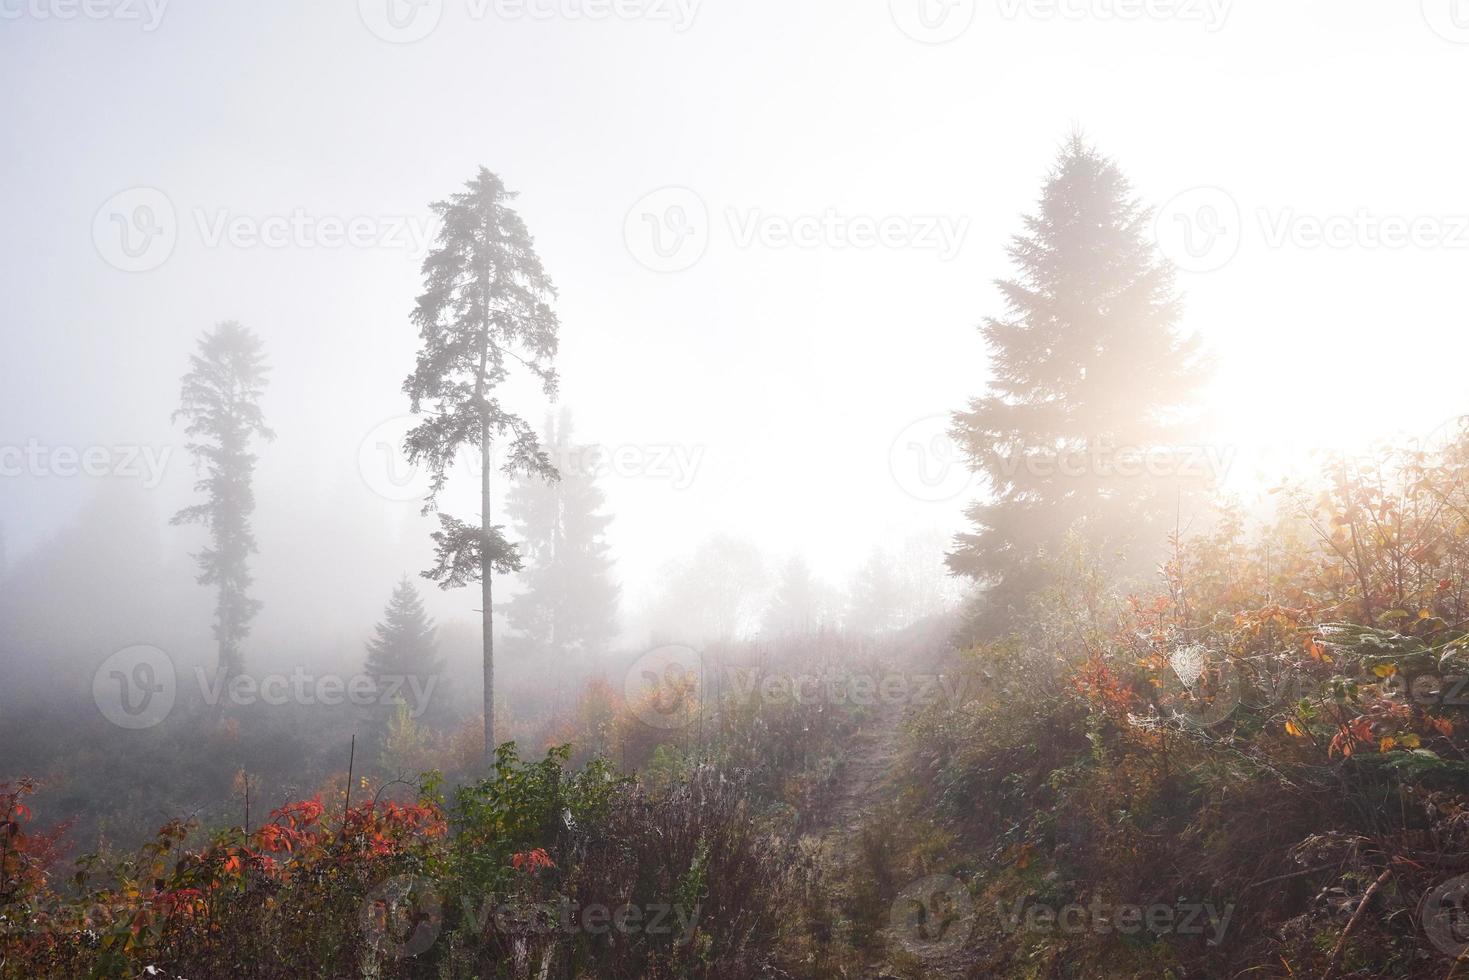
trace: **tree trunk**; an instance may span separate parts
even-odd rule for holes
[[[481,491],[482,495],[481,518],[482,533],[481,562],[483,653],[484,741],[484,767],[486,774],[490,773],[494,763],[496,746],[494,732],[494,678],[492,588],[493,558],[491,546],[490,438],[486,428],[481,436]]]

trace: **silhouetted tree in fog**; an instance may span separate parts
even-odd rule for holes
[[[504,451],[502,471],[556,479],[557,472],[543,451],[533,428],[517,415],[505,410],[495,392],[518,366],[537,380],[547,396],[554,396],[558,382],[552,364],[557,351],[559,322],[548,301],[555,297],[555,288],[543,269],[524,222],[507,203],[515,198],[496,175],[482,167],[462,192],[431,206],[443,223],[436,244],[422,265],[425,288],[411,317],[422,341],[415,370],[403,384],[415,415],[428,408],[427,417],[406,435],[405,452],[410,462],[427,464],[434,478],[424,513],[434,512],[455,456],[466,449],[478,454],[481,483],[480,523],[474,524],[440,513],[441,529],[433,534],[438,563],[423,575],[446,589],[481,582],[484,691],[484,763],[487,769],[494,757],[493,573],[520,570],[518,551],[491,522],[492,450],[498,440]]]
[[[811,634],[821,626],[827,600],[826,589],[813,575],[809,565],[801,555],[793,555],[782,567],[779,579],[765,613],[762,629],[768,635],[776,637]]]
[[[981,632],[998,632],[1013,624],[1014,613],[1045,578],[1041,562],[1074,527],[1101,552],[1123,547],[1129,538],[1144,542],[1164,539],[1159,524],[1174,517],[1180,482],[1142,463],[1144,454],[1169,447],[1180,436],[1190,402],[1205,375],[1194,338],[1182,339],[1175,329],[1182,306],[1174,291],[1173,267],[1158,257],[1150,235],[1149,214],[1135,199],[1120,169],[1075,135],[1066,144],[1045,185],[1038,209],[1008,249],[1018,275],[998,283],[1006,298],[1006,315],[986,321],[982,330],[992,358],[988,392],[955,415],[953,433],[973,467],[986,478],[990,495],[967,510],[974,529],[959,536],[948,565],[986,586],[976,624]]]
[[[884,549],[875,548],[854,576],[848,598],[849,606],[846,623],[849,629],[859,633],[873,634],[896,627],[900,622],[901,586],[890,556]]]
[[[415,715],[421,714],[429,705],[415,700],[420,694],[426,699],[431,698],[434,691],[427,686],[442,674],[444,664],[437,651],[434,625],[427,615],[418,591],[406,576],[397,585],[385,611],[384,620],[375,626],[375,636],[366,643],[365,673],[376,681],[380,692],[396,687],[401,699],[410,706]],[[418,682],[418,688],[407,682],[411,678]]]
[[[200,475],[194,487],[206,496],[204,502],[180,510],[171,521],[174,525],[196,523],[208,528],[211,543],[195,556],[199,568],[198,583],[218,587],[214,632],[218,645],[218,668],[227,679],[243,670],[241,645],[261,604],[247,595],[252,582],[247,559],[257,549],[250,522],[254,507],[252,480],[256,457],[250,449],[253,438],[271,440],[275,436],[264,424],[260,404],[268,373],[260,339],[236,321],[222,322],[201,337],[182,384],[181,405],[172,418],[187,420],[188,450]]]
[[[694,645],[729,641],[744,635],[753,624],[766,590],[767,579],[764,558],[756,547],[746,540],[719,533],[701,542],[691,555],[668,563],[661,572],[662,589],[651,609],[652,633],[661,641],[675,641]]]
[[[507,495],[506,510],[520,539],[525,565],[520,577],[526,589],[513,597],[505,607],[509,625],[531,642],[535,652],[557,658],[601,652],[617,633],[616,617],[619,589],[610,579],[612,561],[603,535],[612,518],[600,512],[606,498],[595,482],[596,448],[572,445],[570,412],[563,408],[558,419],[547,417],[544,435],[547,450],[562,479],[555,482],[533,478],[516,480]]]

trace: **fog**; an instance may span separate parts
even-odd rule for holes
[[[984,321],[1005,315],[1015,244],[1069,141],[1079,139],[1125,173],[1158,257],[1176,269],[1177,334],[1195,338],[1212,371],[1191,395],[1202,417],[1186,445],[1214,494],[1264,521],[1283,481],[1311,481],[1327,452],[1451,443],[1465,406],[1468,129],[1458,123],[1469,37],[1455,3],[1036,0],[348,0],[211,5],[187,0],[0,0],[0,189],[5,205],[0,262],[0,718],[44,719],[70,737],[100,665],[125,647],[160,648],[182,671],[216,666],[215,589],[195,580],[208,529],[171,520],[202,497],[179,410],[181,384],[205,332],[234,321],[257,337],[269,370],[259,405],[274,440],[254,440],[252,598],[261,602],[242,647],[247,672],[355,672],[399,580],[412,580],[437,628],[455,724],[479,711],[482,595],[477,587],[440,589],[422,576],[435,563],[428,463],[405,459],[404,438],[420,422],[403,387],[423,343],[412,317],[442,225],[432,210],[487,167],[509,189],[551,283],[559,332],[553,395],[514,363],[495,397],[539,432],[564,417],[579,456],[556,462],[595,491],[612,631],[579,643],[574,667],[501,613],[533,587],[526,571],[494,577],[496,622],[512,715],[552,723],[580,682],[603,673],[619,688],[627,661],[667,642],[707,648],[831,632],[883,643],[907,629],[950,630],[985,584],[945,563],[995,488],[951,433],[954,417],[997,380]],[[439,511],[477,521],[482,463],[471,447],[455,454]],[[517,541],[504,441],[495,446],[491,522]],[[1178,526],[1212,527],[1205,508],[1178,505]],[[594,604],[570,585],[572,616]]]
[[[1193,186],[1224,187],[1249,217],[1238,256],[1221,269],[1183,276],[1187,320],[1220,354],[1221,443],[1241,447],[1430,430],[1456,413],[1453,356],[1423,359],[1410,391],[1372,385],[1371,332],[1389,324],[1402,350],[1457,341],[1463,320],[1447,297],[1460,248],[1271,247],[1258,208],[1317,215],[1451,215],[1467,135],[1438,121],[1463,57],[1412,10],[1349,2],[1282,10],[1235,4],[1217,31],[1199,22],[1025,16],[982,6],[965,34],[941,46],[914,42],[881,4],[695,4],[693,20],[498,17],[448,2],[437,30],[413,44],[383,42],[350,5],[259,4],[226,11],[169,3],[154,30],[143,20],[32,18],[17,4],[0,37],[11,92],[3,112],[8,226],[4,242],[6,382],[0,404],[6,445],[139,446],[167,455],[164,476],[146,496],[161,524],[188,494],[192,476],[169,417],[194,336],[217,320],[238,319],[262,336],[274,370],[264,409],[279,438],[261,457],[258,479],[262,648],[311,619],[329,636],[362,623],[395,577],[425,560],[413,502],[384,500],[363,482],[356,457],[374,427],[407,413],[400,388],[416,343],[408,323],[432,200],[443,198],[482,162],[506,179],[560,293],[562,398],[588,443],[684,453],[693,473],[620,476],[606,481],[614,552],[629,608],[650,600],[658,569],[715,530],[744,536],[775,556],[801,551],[828,577],[846,578],[874,542],[896,547],[913,531],[956,531],[963,499],[916,501],[890,476],[889,449],[909,424],[953,411],[985,381],[985,350],[973,325],[994,306],[1005,244],[1061,136],[1077,124],[1125,167],[1143,199],[1156,207]],[[965,230],[958,249],[742,245],[755,217],[788,222],[829,212],[845,217],[937,217]],[[668,186],[691,188],[708,207],[707,250],[688,270],[658,273],[643,266],[624,240],[628,214],[646,195]],[[176,246],[156,269],[120,272],[97,251],[92,220],[112,195],[135,187],[160,190],[176,211]],[[3,523],[11,565],[70,524],[107,481],[21,473],[4,479]],[[359,247],[318,242],[322,221],[366,219]],[[300,218],[281,246],[252,243],[271,218]],[[174,555],[190,547],[190,534],[159,529],[159,547]],[[1289,372],[1308,359],[1330,390],[1300,384]],[[452,595],[435,597],[441,616],[471,608]],[[1391,75],[1351,67],[1393,58]],[[1301,420],[1289,435],[1272,430],[1282,416]]]

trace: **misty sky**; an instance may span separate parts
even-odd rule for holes
[[[924,44],[918,0],[619,0],[647,17],[590,17],[570,0],[486,5],[433,0],[419,12],[438,25],[412,44],[383,39],[417,10],[399,0],[208,4],[0,0],[0,445],[175,447],[160,486],[148,490],[160,524],[189,496],[192,474],[169,417],[196,336],[220,320],[238,319],[263,337],[274,369],[264,411],[280,439],[262,450],[258,494],[264,627],[273,602],[329,568],[339,543],[403,538],[393,558],[429,555],[412,502],[382,498],[360,461],[364,440],[407,410],[400,386],[417,348],[408,315],[419,287],[427,204],[454,192],[483,163],[521,193],[518,205],[560,290],[562,396],[576,414],[579,439],[625,449],[623,473],[603,481],[615,520],[609,535],[632,603],[659,568],[715,529],[746,535],[773,555],[803,550],[822,573],[841,581],[875,543],[959,525],[963,479],[937,502],[892,475],[893,446],[984,388],[983,316],[1001,311],[991,280],[1008,273],[1003,247],[1031,208],[1060,141],[1077,125],[1158,205],[1181,199],[1223,241],[1181,274],[1187,328],[1201,332],[1220,360],[1212,397],[1222,444],[1239,452],[1236,486],[1268,445],[1357,444],[1374,435],[1427,433],[1468,408],[1466,308],[1458,295],[1469,262],[1469,134],[1458,111],[1469,78],[1469,14],[1451,2],[931,2]],[[31,472],[0,477],[0,516],[13,560],[74,518],[100,480]],[[105,205],[121,192],[160,191],[173,210],[168,258],[142,272],[118,269],[117,235]],[[377,608],[403,567],[370,568]],[[471,517],[473,486],[461,480],[444,507]],[[332,226],[358,219],[355,243],[332,242]],[[278,247],[251,240],[295,217]],[[1412,222],[1414,243],[1393,240],[1394,222]],[[660,254],[681,230],[694,251]],[[533,419],[545,406],[534,396],[518,401]],[[198,532],[166,532],[181,551]]]

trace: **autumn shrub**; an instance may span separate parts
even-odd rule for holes
[[[950,668],[976,681],[976,698],[932,707],[912,722],[900,803],[912,819],[895,830],[889,845],[914,856],[921,834],[911,829],[930,813],[957,835],[943,868],[963,879],[975,902],[970,969],[1004,975],[1143,976],[1162,969],[1182,975],[1446,976],[1465,939],[1457,924],[1465,890],[1454,885],[1469,869],[1469,680],[1469,441],[1435,452],[1387,450],[1366,460],[1339,459],[1324,468],[1316,485],[1278,488],[1279,514],[1270,524],[1252,527],[1231,507],[1201,533],[1179,535],[1153,589],[1113,587],[1104,566],[1084,555],[1058,563],[1051,590],[1034,597],[1026,623],[1013,635],[964,653]],[[1055,906],[1073,902],[1195,902],[1233,909],[1228,934],[1220,941],[1163,932],[1128,938],[1092,930],[1081,936],[1004,931],[996,924],[995,903],[1026,897]]]
[[[567,748],[525,764],[508,744],[499,750],[493,776],[446,793],[432,773],[418,789],[414,803],[372,797],[335,813],[317,799],[281,806],[259,827],[222,829],[202,848],[188,848],[189,824],[170,822],[152,841],[108,870],[86,856],[65,888],[52,875],[55,837],[29,831],[24,786],[6,788],[0,921],[5,925],[0,974],[6,977],[133,977],[142,974],[188,978],[341,976],[416,977],[740,977],[778,957],[796,851],[751,812],[748,785],[713,766],[702,766],[655,794],[600,762],[570,771]]]

